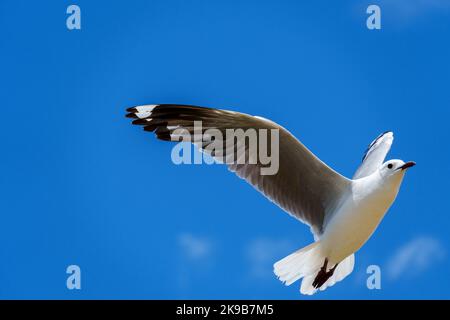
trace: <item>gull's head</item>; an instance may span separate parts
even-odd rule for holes
[[[404,175],[407,170],[412,167],[415,166],[416,163],[412,161],[406,162],[405,162],[401,160],[393,159],[395,160],[390,160],[384,163],[379,170],[381,175],[384,179],[391,179],[396,178],[401,179]]]

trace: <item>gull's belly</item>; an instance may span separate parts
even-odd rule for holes
[[[348,199],[328,223],[325,232],[321,238],[322,248],[329,261],[334,264],[341,261],[361,248],[363,244],[367,241],[374,232],[392,203],[394,199],[388,196],[374,196],[361,201],[353,199]]]

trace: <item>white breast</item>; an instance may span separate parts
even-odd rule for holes
[[[328,258],[331,263],[338,263],[359,249],[370,237],[376,229],[387,211],[392,204],[398,192],[398,186],[392,186],[391,183],[385,185],[380,179],[380,177],[375,174],[372,176],[354,181],[350,194],[344,198],[342,204],[330,220],[325,227],[325,231],[320,240],[323,252]]]

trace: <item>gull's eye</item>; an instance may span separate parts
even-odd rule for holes
[[[387,168],[388,167],[390,169],[394,168],[393,167],[393,164],[388,164]]]

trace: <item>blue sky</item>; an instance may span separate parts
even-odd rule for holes
[[[53,298],[74,299],[107,298],[177,298],[373,299],[450,298],[449,228],[448,183],[450,176],[449,151],[450,7],[445,1],[341,1],[335,4],[330,1],[205,1],[12,1],[0,2],[1,167],[0,192],[0,298]],[[159,141],[130,124],[124,116],[124,107],[151,103],[183,103],[237,110],[271,119],[285,126],[320,158],[349,178],[357,168],[367,144],[381,132],[392,129],[396,138],[389,157],[415,161],[419,164],[408,172],[398,198],[372,238],[356,255],[355,270],[346,280],[311,298],[299,295],[298,283],[286,288],[272,273],[272,263],[313,241],[308,228],[292,218],[221,166],[175,166],[169,157],[172,145]],[[382,11],[382,30],[370,32],[365,25],[367,5],[380,4]],[[81,7],[82,30],[69,31],[66,27],[66,7],[74,3]],[[66,290],[66,266],[73,264],[81,266],[82,290]],[[375,263],[382,271],[382,290],[368,290],[366,268]]]

